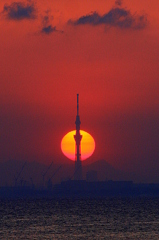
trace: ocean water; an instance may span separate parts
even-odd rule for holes
[[[144,239],[142,240],[151,239],[159,240],[159,198],[139,197],[141,198],[116,198],[94,199],[45,199],[47,198],[39,199],[24,199],[0,200],[0,239],[78,239],[116,239],[114,240],[123,239]]]

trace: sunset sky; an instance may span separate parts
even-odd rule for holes
[[[51,159],[57,162],[65,162],[65,158],[62,153],[60,144],[64,135],[75,129],[76,107],[76,94],[79,93],[81,129],[88,132],[94,137],[96,144],[95,152],[87,161],[93,162],[100,159],[104,159],[113,166],[123,170],[156,174],[159,170],[159,33],[159,0],[127,0],[123,1],[107,0],[55,0],[21,1],[0,0],[0,121],[0,162],[13,159],[33,161],[34,160],[50,163]]]

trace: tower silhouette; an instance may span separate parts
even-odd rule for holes
[[[81,147],[80,143],[82,138],[82,135],[80,135],[80,125],[81,123],[79,113],[79,102],[78,97],[79,99],[79,94],[77,94],[77,114],[75,123],[76,125],[76,135],[74,135],[75,143],[76,143],[75,160],[75,167],[74,180],[82,180],[82,171],[81,154]]]

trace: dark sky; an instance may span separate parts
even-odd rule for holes
[[[104,159],[114,166],[123,170],[135,171],[139,173],[146,173],[159,171],[159,109],[159,20],[158,14],[159,0],[140,0],[111,1],[100,0],[76,1],[72,0],[25,1],[18,1],[0,0],[0,27],[1,31],[0,46],[0,136],[0,161],[14,159],[31,161],[35,160],[48,163],[53,159],[58,162],[65,161],[61,153],[60,144],[62,138],[66,133],[75,129],[76,105],[76,94],[79,93],[80,99],[80,105],[81,129],[87,131],[94,137],[96,144],[96,149],[93,156],[87,161],[91,162],[100,159]]]

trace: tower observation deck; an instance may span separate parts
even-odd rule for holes
[[[81,123],[79,113],[79,94],[77,94],[77,114],[75,123],[76,125],[76,135],[74,135],[75,142],[76,146],[75,157],[75,167],[74,180],[82,180],[82,171],[81,154],[81,147],[80,143],[82,138],[82,135],[80,133],[80,125]]]

